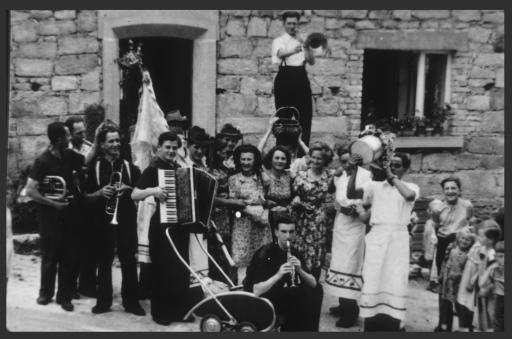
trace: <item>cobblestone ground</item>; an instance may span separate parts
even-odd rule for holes
[[[124,312],[120,301],[120,270],[118,266],[113,269],[114,291],[114,302],[112,312],[100,315],[95,315],[90,312],[95,303],[94,299],[82,297],[78,300],[72,300],[75,307],[75,312],[66,312],[53,302],[45,306],[37,305],[36,300],[39,284],[40,270],[40,258],[33,255],[15,255],[13,259],[12,274],[8,282],[6,303],[7,307],[6,321],[7,329],[11,331],[72,331],[76,332],[89,331],[106,331],[141,332],[150,331],[195,332],[199,330],[199,319],[192,323],[175,323],[166,327],[155,324],[149,314],[150,305],[148,300],[140,302],[149,315],[140,317]],[[437,296],[425,289],[426,281],[420,277],[409,282],[410,289],[407,319],[405,325],[407,331],[431,331],[435,326],[437,314]],[[348,329],[340,329],[334,326],[336,319],[328,313],[329,307],[335,305],[337,301],[335,297],[325,294],[323,302],[320,326],[320,332],[357,332],[362,331],[362,320],[355,326]]]

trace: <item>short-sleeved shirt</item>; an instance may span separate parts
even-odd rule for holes
[[[376,226],[382,225],[406,227],[410,222],[411,213],[414,206],[414,201],[406,201],[395,186],[390,184],[386,180],[381,182],[373,181],[369,182],[363,186],[364,191],[363,200],[364,205],[371,204],[371,211],[370,226]],[[415,192],[415,199],[419,198],[419,187],[415,184],[402,181],[409,189]]]
[[[246,278],[243,282],[244,288],[247,291],[253,292],[253,288],[255,284],[265,281],[277,273],[281,265],[287,261],[287,252],[283,250],[275,243],[270,243],[263,246],[258,250],[255,253],[247,270]],[[276,295],[291,279],[289,275],[285,275],[275,284],[263,296],[267,295],[272,296]],[[300,253],[292,248],[291,253],[300,260],[302,269],[309,273],[304,264],[304,260]],[[295,274],[295,284],[298,286],[303,283],[298,277],[298,274]]]
[[[65,167],[63,161],[59,158],[54,155],[48,150],[47,150],[37,158],[34,163],[30,170],[29,177],[34,180],[40,182],[45,178],[43,177],[50,175],[54,176],[58,176],[65,177]]]
[[[282,60],[277,54],[279,50],[284,51],[284,50],[288,51],[293,50],[296,46],[300,46],[302,44],[297,40],[286,33],[281,36],[273,40],[271,56],[273,64],[281,64]],[[304,65],[305,60],[304,51],[302,51],[284,58],[284,61],[287,66],[300,66]]]
[[[432,218],[439,228],[438,233],[445,236],[455,233],[464,227],[469,225],[469,220],[473,214],[473,207],[470,201],[459,198],[455,204],[453,205],[443,201],[440,207],[433,211],[433,216]]]

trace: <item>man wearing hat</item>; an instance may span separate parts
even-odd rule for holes
[[[218,141],[226,147],[226,153],[227,159],[223,161],[223,165],[230,170],[234,170],[235,168],[233,156],[234,149],[238,146],[240,142],[243,138],[243,136],[239,129],[228,123],[223,126],[221,130],[216,137]]]
[[[188,120],[186,116],[182,116],[179,109],[174,109],[169,111],[165,116],[167,123],[169,127],[169,131],[177,134],[181,141],[181,146],[177,153],[177,162],[181,164],[185,164],[185,159],[187,158],[188,154],[185,142],[188,125]]]
[[[187,156],[184,161],[184,167],[194,167],[202,169],[207,171],[206,160],[206,156],[208,152],[208,148],[213,141],[203,128],[197,126],[193,126],[190,130],[187,139]]]
[[[311,49],[305,46],[304,42],[298,33],[298,29],[300,13],[296,11],[283,11],[282,17],[285,34],[273,40],[271,53],[272,63],[280,66],[274,84],[274,92],[276,109],[287,106],[291,106],[297,108],[300,113],[299,121],[302,129],[302,139],[307,145],[309,142],[311,129],[312,111],[312,94],[309,80],[308,79],[305,64],[307,63],[311,65],[315,64],[315,58]]]

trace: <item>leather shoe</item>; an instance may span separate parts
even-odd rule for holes
[[[160,325],[167,326],[171,324],[172,322],[171,320],[163,318],[153,318],[153,321],[158,324]]]
[[[43,296],[39,296],[36,301],[39,305],[46,305],[51,302],[51,298],[50,298]]]
[[[93,312],[91,313],[97,314],[106,313],[111,311],[110,308],[110,307],[98,305],[94,306],[91,311]]]
[[[350,323],[341,319],[337,320],[335,324],[337,326],[335,327],[346,328],[354,327],[355,323]]]
[[[62,306],[60,307],[66,311],[70,312],[74,310],[74,307],[72,303],[68,301],[64,302],[58,303]]]
[[[135,315],[141,316],[145,316],[146,314],[145,310],[139,305],[134,306],[125,308],[125,311],[129,313],[131,313]]]
[[[341,307],[339,306],[333,306],[335,307],[330,307],[329,309],[329,313],[332,315],[337,316],[341,316]]]

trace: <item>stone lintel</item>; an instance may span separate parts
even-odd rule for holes
[[[366,49],[382,49],[405,50],[447,50],[468,51],[468,33],[456,32],[359,32],[357,38],[357,48]]]

